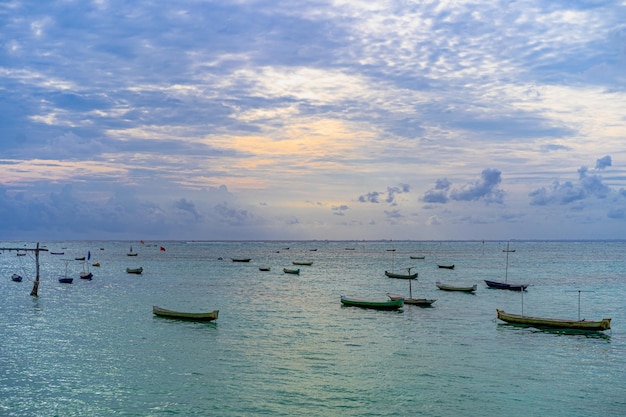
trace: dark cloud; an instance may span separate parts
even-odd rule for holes
[[[451,185],[450,181],[445,178],[437,180],[436,185],[425,193],[421,200],[428,203],[446,203],[450,200],[459,201],[475,201],[482,200],[489,203],[503,203],[504,191],[496,187],[501,183],[501,171],[496,169],[490,169],[488,168],[482,171],[480,180],[465,185],[460,188],[450,190]]]
[[[334,206],[330,209],[332,210],[334,215],[342,216],[345,215],[345,211],[349,209],[350,208],[346,205],[341,205],[339,206]]]
[[[189,201],[185,198],[181,198],[181,199],[177,201],[174,203],[174,207],[180,210],[190,213],[196,221],[200,220],[202,216],[200,214],[197,210],[193,202]]]
[[[253,214],[246,210],[231,207],[228,203],[224,202],[225,203],[218,204],[214,207],[216,214],[217,212],[219,222],[227,224],[233,226],[239,226],[251,223],[255,220],[255,216]]]
[[[601,170],[606,168],[612,166],[612,161],[611,156],[608,156],[608,155],[601,158],[596,161],[596,167],[594,168]]]
[[[410,185],[406,184],[400,184],[399,186],[393,187],[387,187],[387,192],[380,192],[376,191],[365,194],[358,197],[359,202],[379,203],[381,197],[386,196],[383,200],[391,205],[397,205],[396,199],[396,195],[410,192]]]
[[[609,187],[603,183],[603,179],[601,175],[594,173],[590,173],[586,166],[583,166],[578,169],[578,182],[567,181],[562,182],[555,180],[550,187],[541,187],[529,193],[529,197],[531,197],[531,205],[543,206],[551,204],[557,204],[566,205],[584,200],[590,197],[594,197],[599,199],[603,199],[607,197],[611,191]],[[596,161],[596,169],[601,170],[608,166],[611,166],[611,156],[606,156]]]

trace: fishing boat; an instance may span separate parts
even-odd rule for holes
[[[547,328],[571,330],[602,331],[610,329],[611,318],[604,318],[599,321],[575,320],[536,317],[507,313],[501,309],[496,309],[497,313],[497,318],[510,324],[523,325],[530,327],[541,328]]]
[[[269,267],[259,267],[259,271],[264,271],[266,272],[271,270],[271,268]]]
[[[143,268],[141,267],[137,268],[126,268],[126,272],[128,273],[137,274],[142,274],[143,270]]]
[[[442,269],[454,269],[455,267],[455,265],[453,264],[450,265],[438,264],[438,267]]]
[[[436,300],[434,299],[417,298],[413,298],[412,293],[412,284],[410,279],[409,282],[409,298],[404,297],[403,295],[391,293],[388,292],[386,295],[392,300],[396,300],[402,298],[405,304],[415,305],[425,307],[431,306]]]
[[[437,281],[436,285],[440,290],[449,291],[469,292],[473,292],[477,290],[477,285],[475,284],[472,286],[457,286],[445,284]]]
[[[157,306],[153,306],[153,314],[162,317],[184,320],[195,321],[212,321],[218,319],[219,310],[214,310],[211,312],[200,312],[196,313],[175,311],[162,308]]]
[[[127,252],[127,256],[137,256],[138,254],[137,252],[133,252],[133,249],[131,245],[130,248],[130,249],[128,253]]]
[[[73,278],[69,277],[59,277],[58,281],[61,283],[65,283],[70,284],[73,282]]]
[[[64,255],[64,252],[48,252],[52,255]]]
[[[93,274],[91,273],[89,269],[85,270],[85,265],[88,263],[84,262],[83,263],[83,270],[79,275],[81,279],[90,280],[93,278]]]
[[[425,258],[425,256],[410,256],[410,259],[419,260],[424,260]]]
[[[249,258],[231,258],[233,262],[242,262],[244,263],[249,262],[252,260]]]
[[[390,278],[405,279],[416,279],[418,276],[418,272],[411,274],[410,271],[411,268],[407,268],[408,273],[406,274],[402,274],[386,271],[385,270],[385,275]]]
[[[76,257],[75,260],[79,261],[83,261],[87,258],[83,257]]]
[[[298,275],[300,273],[300,269],[295,269],[283,268],[284,273],[289,274],[294,274]]]
[[[99,267],[102,265],[98,262],[94,263],[91,265],[94,267]]]
[[[400,298],[395,300],[375,301],[367,300],[344,296],[346,295],[341,295],[340,299],[343,306],[348,306],[359,307],[363,308],[383,310],[397,310],[402,308],[404,304],[404,298]]]
[[[11,278],[13,282],[22,282],[23,279],[22,276],[19,275],[14,273]]]
[[[295,265],[311,266],[314,263],[311,261],[292,261],[292,264]]]
[[[515,291],[525,291],[528,286],[527,284],[510,284],[507,282],[508,278],[508,266],[509,252],[510,254],[509,247],[509,243],[507,243],[506,258],[505,277],[505,281],[501,282],[488,280],[484,280],[487,286],[491,288],[498,289],[510,290]]]

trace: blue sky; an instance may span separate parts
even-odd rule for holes
[[[0,235],[5,239],[513,239],[613,239],[626,237],[626,5],[615,1],[321,1],[230,1],[8,0],[0,4]]]

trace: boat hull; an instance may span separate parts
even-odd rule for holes
[[[215,310],[211,312],[192,313],[188,312],[182,312],[165,309],[157,306],[153,306],[153,314],[157,316],[175,319],[191,321],[213,321],[217,319],[219,314],[219,310]]]
[[[498,289],[502,289],[514,291],[522,291],[527,289],[528,285],[526,284],[511,284],[505,283],[486,280],[484,280],[488,287]]]
[[[73,278],[63,277],[61,278],[60,278],[57,280],[61,283],[70,284],[73,282]]]
[[[404,304],[405,304],[421,306],[431,306],[436,300],[436,299],[414,298],[406,298],[403,296],[398,294],[388,293],[387,292],[387,296],[392,300],[404,299]]]
[[[22,282],[23,278],[19,275],[17,274],[13,274],[11,278],[13,280],[11,281],[18,282]]]
[[[477,290],[477,286],[476,284],[472,286],[455,286],[444,284],[440,282],[436,282],[436,286],[441,290],[448,291],[469,292],[473,292]]]
[[[455,267],[455,265],[438,265],[439,268],[444,269],[454,269]]]
[[[299,275],[300,271],[300,269],[295,269],[283,268],[283,272],[287,274],[290,274]]]
[[[415,279],[418,277],[418,273],[410,274],[399,274],[391,272],[385,271],[385,275],[390,278],[403,279]]]
[[[142,274],[143,270],[143,268],[141,267],[139,268],[126,268],[126,272],[128,273],[135,274]]]
[[[342,305],[356,307],[371,309],[384,310],[397,310],[402,308],[404,304],[404,297],[396,300],[380,301],[372,301],[360,299],[349,297],[342,295],[341,300]]]
[[[497,308],[497,318],[503,321],[511,324],[522,325],[530,327],[559,329],[572,330],[599,331],[610,330],[610,326],[611,318],[604,318],[600,321],[572,320],[548,318],[544,318],[511,314]]]

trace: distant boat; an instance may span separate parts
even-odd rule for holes
[[[311,261],[293,261],[292,264],[295,265],[311,266],[314,263]]]
[[[130,248],[130,249],[128,253],[127,252],[127,256],[137,256],[138,254],[137,252],[133,252],[133,249],[131,245]]]
[[[448,265],[438,264],[438,267],[444,269],[454,269],[455,267],[455,265],[454,264]]]
[[[26,256],[26,253],[22,252],[17,252],[17,254],[15,255],[20,256]]]
[[[75,260],[79,261],[83,261],[87,258],[85,257],[76,257]]]
[[[99,267],[102,265],[98,262],[94,263],[91,265],[95,267]]]
[[[294,274],[299,275],[300,271],[300,269],[295,269],[283,268],[284,273],[289,274]]]
[[[601,331],[610,330],[610,324],[611,318],[604,318],[600,321],[572,320],[549,318],[543,318],[507,313],[501,309],[496,309],[497,313],[497,318],[508,323],[538,328],[547,328],[571,330]]]
[[[261,271],[266,271],[264,272],[270,271],[271,268],[269,267],[259,267],[260,272]]]
[[[472,292],[476,291],[477,287],[476,283],[472,286],[456,286],[440,283],[442,282],[436,282],[436,286],[441,290],[448,291]]]
[[[71,284],[73,282],[73,278],[69,277],[68,276],[68,265],[71,260],[67,259],[65,261],[64,259],[66,266],[65,271],[65,275],[61,277],[58,278],[58,281],[61,283]]]
[[[143,268],[141,267],[137,268],[126,268],[126,272],[128,273],[137,274],[142,274],[143,270]]]
[[[367,300],[349,297],[342,294],[340,298],[342,305],[372,309],[385,310],[397,310],[402,308],[404,304],[404,299],[402,298],[394,300],[376,301]]]
[[[52,255],[64,255],[64,252],[48,252]]]
[[[252,260],[249,258],[231,258],[233,262],[249,262]]]
[[[153,306],[153,314],[162,317],[184,320],[193,321],[212,321],[217,319],[219,314],[219,310],[214,310],[211,312],[202,312],[196,313],[175,311],[162,308],[157,306]]]
[[[410,256],[410,259],[422,260],[425,259],[425,256]]]
[[[526,284],[511,284],[507,283],[508,277],[508,260],[510,251],[509,250],[509,243],[507,243],[506,256],[505,278],[504,282],[493,281],[489,280],[484,280],[488,287],[496,289],[500,289],[516,291],[524,291],[529,286]]]
[[[385,275],[390,278],[405,279],[416,279],[418,276],[418,272],[411,274],[410,271],[411,268],[407,268],[408,273],[406,274],[392,273],[394,272],[385,271]]]
[[[93,274],[90,272],[88,263],[87,262],[83,262],[83,270],[79,275],[81,279],[90,280],[93,278]],[[87,265],[87,270],[85,270],[85,265]]]
[[[22,282],[23,279],[22,276],[19,275],[14,273],[11,278],[13,282]]]

